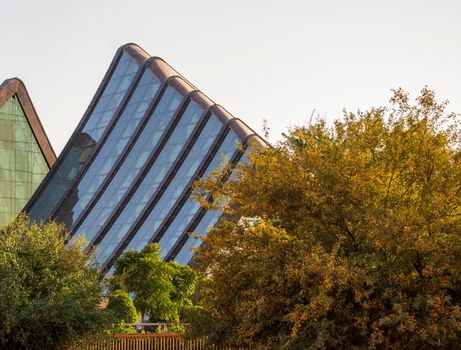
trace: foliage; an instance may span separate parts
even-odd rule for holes
[[[109,295],[107,308],[112,311],[112,312],[118,320],[122,320],[126,323],[133,323],[137,322],[138,318],[138,314],[134,305],[133,301],[127,292],[122,290],[115,290],[115,292]]]
[[[169,326],[169,331],[175,333],[185,333],[185,326],[180,324],[175,325]]]
[[[401,90],[394,91],[390,107],[375,108],[365,112],[348,113],[331,128],[321,121],[292,129],[277,146],[251,153],[249,165],[242,166],[234,180],[222,185],[218,174],[198,182],[196,194],[204,203],[212,196],[216,207],[223,206],[231,217],[210,231],[195,259],[199,267],[209,277],[202,287],[201,311],[192,321],[192,330],[196,336],[208,336],[214,344],[249,345],[257,349],[432,349],[458,348],[461,341],[461,156],[456,116],[445,112],[446,103],[437,103],[432,91],[423,89],[415,104],[410,103],[408,95]]]
[[[136,326],[131,325],[131,326],[126,324],[123,320],[118,323],[118,324],[114,326],[112,330],[113,334],[136,334],[137,332]]]
[[[54,349],[71,340],[77,339],[89,333],[96,333],[108,326],[109,319],[104,310],[99,306],[102,301],[102,291],[100,277],[89,256],[82,251],[82,241],[65,246],[64,227],[53,222],[39,225],[28,220],[22,213],[14,222],[0,229],[0,349]]]
[[[111,288],[114,290],[119,288],[133,294],[133,299],[134,305],[141,315],[142,322],[144,322],[146,314],[151,322],[178,321],[181,313],[187,306],[191,304],[191,297],[194,291],[197,278],[196,273],[188,267],[172,262],[163,262],[160,258],[160,248],[158,244],[147,244],[141,252],[132,250],[125,252],[115,263],[115,269],[111,283]]]

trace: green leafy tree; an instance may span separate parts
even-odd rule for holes
[[[121,288],[130,293],[133,293],[133,301],[136,308],[141,313],[141,321],[144,322],[147,315],[149,316],[149,320],[154,322],[169,321],[178,321],[180,314],[184,308],[191,304],[190,299],[193,293],[197,277],[196,273],[188,267],[184,267],[176,263],[168,262],[163,262],[160,258],[160,248],[158,244],[147,244],[143,250],[139,252],[132,250],[125,252],[115,263],[115,269],[111,283],[112,289]]]
[[[240,168],[235,178],[222,185],[219,171],[197,183],[197,196],[205,205],[212,194],[215,207],[223,207],[230,216],[209,232],[196,258],[199,269],[208,276],[201,290],[203,310],[192,319],[192,329],[195,335],[206,336],[217,345],[251,345],[253,349],[456,349],[461,342],[461,172],[460,132],[457,116],[445,113],[446,103],[437,103],[432,91],[424,88],[414,104],[402,90],[395,91],[389,107],[375,108],[365,112],[349,113],[329,127],[322,121],[292,129],[276,147],[253,151],[249,164]]]
[[[185,312],[194,307],[192,300],[195,292],[196,286],[198,279],[198,274],[192,270],[189,266],[182,266],[181,264],[174,262],[167,263],[173,268],[172,282],[174,287],[174,289],[171,295],[171,300],[175,303],[177,316],[174,318],[177,322]]]
[[[81,240],[73,244],[65,245],[65,234],[64,227],[53,222],[39,225],[28,220],[25,215],[20,215],[14,222],[0,229],[0,349],[50,349],[61,348],[64,344],[98,332],[109,326],[109,316],[100,306],[102,302],[102,286],[98,270],[94,267],[91,257],[83,252]]]
[[[138,314],[134,305],[133,301],[127,292],[122,290],[115,290],[115,292],[109,295],[107,308],[112,311],[112,312],[118,320],[121,320],[126,323],[133,323],[137,322],[138,318]]]

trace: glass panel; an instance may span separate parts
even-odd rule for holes
[[[159,242],[161,249],[161,258],[164,259],[170,250],[183,233],[186,228],[200,209],[200,205],[195,201],[189,199],[182,207],[171,224],[170,224]],[[233,155],[237,150],[238,146],[237,144],[238,138],[234,132],[230,131],[214,157],[207,168],[203,176],[204,178],[212,171],[218,167],[223,160],[230,160]]]
[[[79,233],[84,233],[89,241],[93,240],[96,234],[108,219],[130,187],[138,174],[164,134],[167,132],[167,128],[173,117],[183,97],[173,87],[168,87],[154,111],[138,137],[130,152],[121,165],[116,174],[81,225],[73,231]]]
[[[150,70],[146,70],[143,75],[120,117],[97,155],[77,186],[73,188],[68,197],[63,203],[56,215],[57,220],[66,224],[69,229],[71,228],[81,213],[93,196],[121,154],[141,120],[155,95],[160,85],[160,81],[154,76]]]
[[[81,169],[83,165],[92,155],[98,141],[113,116],[132,81],[137,71],[138,66],[127,54],[123,53],[117,65],[96,106],[89,117],[83,128],[73,141],[67,153],[47,183],[43,190],[38,196],[29,212],[29,216],[37,221],[46,220],[55,206],[59,201]]]
[[[194,253],[193,249],[200,247],[203,242],[201,238],[198,238],[194,235],[190,235],[184,245],[180,249],[174,260],[175,261],[183,265],[187,265],[193,257]],[[214,225],[222,214],[220,211],[207,211],[194,230],[193,230],[194,234],[198,234],[202,237],[205,237],[207,232],[210,227]],[[243,154],[238,163],[248,163],[249,161],[245,154]],[[179,234],[179,231],[183,232],[186,226],[184,224],[184,228],[181,228],[181,223],[177,223],[178,230],[177,228],[176,234]],[[194,202],[189,202],[193,204],[189,207],[192,208],[190,209],[199,207],[198,203]],[[245,153],[251,152],[251,148],[247,147]],[[235,171],[231,173],[231,178],[236,175]],[[173,221],[171,226],[173,231],[175,230]],[[184,219],[187,220],[187,217]]]
[[[110,228],[98,247],[97,260],[102,263],[109,257],[139,216],[149,201],[155,193],[182,151],[187,144],[203,112],[202,108],[194,102],[191,102],[187,108],[163,149],[136,190],[136,191],[114,223]],[[216,127],[219,122],[216,117],[211,116],[201,133],[210,133],[210,127]]]
[[[23,111],[16,94],[6,102],[0,109],[0,225],[6,224],[12,221],[19,213],[30,198],[48,171],[49,168]]]
[[[212,145],[222,128],[222,123],[213,115],[205,126],[179,169],[158,202],[128,245],[126,250],[132,249],[141,250],[151,239],[153,234],[163,221],[170,210],[174,205],[183,191],[187,188],[194,175],[201,163],[208,155]]]
[[[183,265],[187,265],[193,257],[194,253],[192,250],[194,248],[198,248],[203,243],[202,239],[194,237],[194,235],[191,235],[186,242],[177,255],[174,260],[175,261]],[[221,215],[222,212],[208,211],[204,216],[193,232],[205,238],[208,229],[216,223]]]

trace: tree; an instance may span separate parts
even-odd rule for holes
[[[0,349],[50,349],[59,348],[64,344],[83,337],[89,333],[95,334],[109,326],[109,315],[100,306],[102,302],[102,287],[98,270],[94,267],[91,257],[83,252],[82,247],[83,241],[79,240],[75,243],[66,246],[64,226],[51,222],[41,225],[30,221],[22,213],[14,222],[0,229]]]
[[[133,323],[137,322],[138,318],[138,314],[134,305],[133,301],[127,292],[121,290],[117,290],[109,296],[107,308],[112,311],[118,320],[122,320],[122,322],[129,323]]]
[[[178,321],[180,314],[184,308],[191,304],[190,299],[194,290],[197,276],[193,270],[188,267],[184,267],[176,263],[170,262],[163,262],[160,258],[160,246],[157,244],[147,244],[141,252],[132,250],[125,252],[115,263],[114,277],[111,283],[113,290],[119,288],[133,294],[133,301],[136,308],[140,313],[143,323],[147,314],[149,316],[149,320],[153,322],[174,321]]]
[[[250,163],[241,167],[230,181],[222,186],[220,171],[196,184],[196,195],[201,202],[210,205],[210,195],[214,198],[213,207],[224,209],[229,217],[209,232],[195,259],[199,269],[208,276],[201,290],[203,310],[192,319],[192,330],[195,335],[206,336],[215,344],[245,345],[257,349],[347,349],[351,348],[426,349],[458,348],[461,340],[461,171],[460,132],[456,115],[445,113],[446,102],[438,103],[432,91],[423,89],[415,104],[410,103],[408,95],[401,90],[394,91],[390,107],[374,108],[366,112],[348,113],[330,128],[322,121],[292,129],[276,147],[255,151],[249,155]]]

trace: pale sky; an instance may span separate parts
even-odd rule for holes
[[[225,107],[235,116],[244,120],[258,132],[262,132],[262,119],[267,118],[271,131],[271,141],[278,140],[288,127],[306,123],[314,110],[329,121],[342,117],[343,107],[353,111],[386,104],[393,88],[402,87],[414,96],[426,85],[435,90],[439,98],[451,101],[449,111],[461,112],[461,1],[457,0],[315,0],[264,0],[192,0],[186,1],[122,0],[0,0],[0,80],[16,76],[24,81],[55,151],[59,154],[88,106],[118,47],[128,42],[135,42],[153,56],[160,56],[212,99]]]

